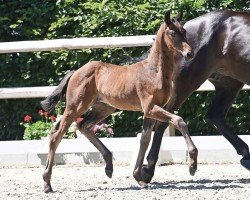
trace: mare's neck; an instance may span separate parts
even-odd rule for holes
[[[164,34],[165,34],[163,25],[161,25],[161,27],[158,32],[156,36],[155,40],[150,51],[150,53],[148,57],[148,65],[149,69],[154,71],[158,73],[159,72],[165,74],[163,75],[167,75],[172,72],[173,68],[173,52],[167,46],[164,40]]]

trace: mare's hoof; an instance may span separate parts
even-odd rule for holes
[[[151,174],[147,168],[145,167],[143,167],[141,171],[141,177],[142,181],[146,183],[150,183],[152,179],[154,174]]]
[[[112,178],[113,170],[105,169],[105,171],[106,175],[110,178]]]
[[[190,166],[189,168],[189,172],[191,176],[194,176],[197,169],[197,167]]]
[[[244,158],[243,157],[240,161],[241,165],[248,170],[250,170],[250,159]]]
[[[44,186],[44,192],[47,193],[53,193],[52,187],[47,185],[48,186]]]
[[[142,181],[139,181],[138,183],[141,189],[143,189],[148,188],[148,184]]]

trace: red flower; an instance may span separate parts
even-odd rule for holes
[[[51,116],[50,117],[51,121],[55,122],[56,121],[56,117],[53,115]]]
[[[48,117],[49,113],[45,111],[44,113],[43,111],[43,115],[46,117]]]
[[[24,121],[26,122],[30,122],[32,118],[31,116],[27,115],[24,117]]]
[[[76,122],[79,123],[83,121],[83,118],[80,117],[76,119]]]
[[[44,115],[44,111],[43,110],[39,110],[38,113],[39,115],[43,116]]]

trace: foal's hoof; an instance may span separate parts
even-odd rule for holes
[[[142,181],[146,183],[150,183],[152,179],[154,174],[150,173],[148,169],[145,167],[143,167],[141,171],[141,177]]]
[[[134,170],[133,175],[134,179],[139,183],[141,180],[141,174],[137,171],[139,170]]]
[[[142,181],[139,181],[138,183],[141,189],[143,189],[148,188],[148,184]]]
[[[52,187],[48,185],[45,185],[44,188],[44,192],[47,193],[53,193]]]
[[[112,178],[113,170],[107,169],[105,169],[105,171],[106,175],[110,178]]]
[[[250,170],[250,159],[244,158],[243,157],[240,161],[241,165],[248,170]]]
[[[197,167],[191,166],[189,166],[189,172],[191,176],[194,176],[197,169]]]

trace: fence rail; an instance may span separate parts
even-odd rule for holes
[[[28,87],[10,88],[0,88],[0,99],[8,99],[27,98],[41,98],[46,97],[54,91],[57,86],[44,86],[42,87]],[[207,81],[201,85],[196,91],[212,91],[214,90],[214,86],[208,81]],[[250,86],[246,85],[244,85],[243,90],[250,90]]]
[[[125,47],[129,47],[148,46],[152,44],[155,35],[144,35],[142,36],[134,36],[112,37],[86,38],[62,39],[48,40],[28,41],[6,42],[0,43],[0,53],[10,53],[23,52],[46,51],[50,51],[66,49],[67,50],[89,48],[108,48]],[[44,86],[42,87],[31,87],[9,88],[0,88],[0,99],[23,98],[36,98],[45,97],[49,95],[57,86]],[[197,91],[210,91],[214,90],[214,86],[210,82],[206,81]],[[250,86],[245,85],[243,89],[249,90]]]
[[[86,38],[80,38],[66,39],[44,40],[24,41],[10,42],[6,42],[0,43],[0,53],[5,53],[26,52],[43,51],[66,50],[80,49],[89,48],[106,48],[129,47],[150,46],[153,42],[155,35],[144,35],[140,36],[134,36],[112,37],[108,37]]]

